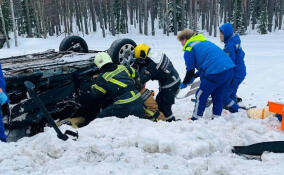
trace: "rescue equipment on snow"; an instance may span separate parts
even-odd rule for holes
[[[280,153],[284,153],[284,141],[274,141],[270,142],[263,142],[250,145],[246,146],[234,146],[232,150],[233,153],[240,155],[244,155],[244,154],[248,155],[261,156],[263,152],[268,151],[266,152]]]
[[[69,130],[66,130],[64,134],[62,133],[54,121],[49,113],[41,100],[38,96],[35,91],[35,86],[32,82],[28,81],[25,81],[24,83],[26,87],[31,98],[33,98],[46,119],[48,120],[49,124],[53,127],[57,134],[57,137],[62,140],[66,141],[68,138],[67,134],[68,135],[70,135],[78,139],[78,132],[74,132]]]
[[[281,103],[271,102],[270,101],[268,102],[269,106],[269,111],[272,112],[282,115],[281,130],[284,130],[284,119],[283,121],[284,115],[284,104]]]
[[[195,94],[197,90],[198,90],[201,83],[201,81],[199,80],[195,82],[194,82],[190,85],[190,89],[185,95],[181,96],[177,95],[176,98],[177,99],[183,99],[190,96]]]

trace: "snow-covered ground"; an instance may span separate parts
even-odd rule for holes
[[[65,142],[57,139],[54,130],[47,128],[45,132],[30,138],[24,138],[15,143],[0,143],[0,174],[14,175],[35,174],[135,174],[153,174],[202,175],[273,174],[284,174],[284,154],[265,153],[262,157],[262,161],[248,160],[231,153],[232,145],[245,145],[263,141],[284,140],[284,132],[279,130],[280,124],[276,119],[271,117],[264,120],[256,120],[248,119],[244,111],[236,114],[227,114],[215,120],[208,120],[204,119],[194,122],[186,120],[191,114],[193,109],[193,104],[190,99],[177,100],[173,108],[174,114],[183,121],[169,123],[163,122],[155,123],[133,117],[129,117],[125,119],[109,118],[95,120],[87,126],[78,130],[80,136],[78,141],[69,140]],[[284,32],[277,32],[272,34],[264,35],[253,34],[241,37],[246,55],[247,70],[248,74],[245,82],[241,85],[238,95],[242,97],[245,105],[262,107],[266,105],[268,100],[284,102],[284,83],[283,79],[284,71]],[[93,34],[85,37],[90,49],[101,50],[107,49],[115,39],[125,37],[132,38],[138,43],[143,42],[149,44],[155,52],[165,52],[173,62],[178,71],[183,79],[185,71],[182,48],[174,36],[167,37],[163,36],[146,36],[130,34],[104,38]],[[49,49],[57,49],[63,37],[45,39],[30,39],[20,38],[19,47],[10,49],[0,49],[0,58],[42,51]],[[146,87],[158,91],[158,83],[150,82]],[[219,46],[223,47],[217,38],[208,38]],[[62,126],[61,130],[71,129],[67,126]],[[210,110],[206,115],[210,116]]]

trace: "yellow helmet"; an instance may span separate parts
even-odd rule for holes
[[[95,56],[94,61],[94,62],[99,69],[101,69],[101,66],[102,68],[105,64],[109,63],[112,63],[112,60],[108,53],[104,52],[100,52]]]
[[[145,44],[141,43],[143,44],[138,44],[135,48],[134,53],[136,58],[139,59],[143,59],[147,58],[148,54],[150,50],[151,49],[149,45]]]

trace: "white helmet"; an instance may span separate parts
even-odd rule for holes
[[[96,56],[95,55],[94,62],[99,69],[108,63],[112,63],[113,62],[111,58],[108,53],[104,52],[99,52]]]

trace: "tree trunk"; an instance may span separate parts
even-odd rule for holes
[[[27,23],[27,37],[33,37],[32,34],[32,29],[30,16],[30,12],[29,7],[30,9],[29,4],[29,0],[25,0],[26,13]]]
[[[36,30],[37,32],[36,33],[37,37],[41,37],[41,28],[40,24],[39,11],[37,3],[38,5],[38,1],[33,1],[34,17],[35,15]]]
[[[104,23],[103,21],[105,29],[107,29],[107,25],[108,21],[107,16],[107,10],[105,5],[105,1],[102,1],[101,8],[102,6],[103,19]]]
[[[7,47],[10,48],[10,45],[7,33],[6,28],[4,17],[3,16],[2,7],[0,4],[0,16],[2,24],[2,29],[6,39]]]
[[[184,0],[181,0],[181,29],[182,31],[185,27],[185,16],[184,18],[185,11],[185,7]]]
[[[126,6],[125,6],[124,10],[123,14],[124,12],[124,16],[125,18],[124,17],[125,29],[125,33],[128,33],[128,9],[127,0],[125,0],[125,2]]]
[[[177,4],[176,0],[172,0],[173,4],[173,23],[174,31],[174,35],[177,35]]]
[[[210,26],[209,28],[210,22],[210,12],[209,7],[210,1],[208,2],[207,0],[208,4],[207,2],[206,15],[206,29],[209,33],[209,30]]]
[[[69,21],[69,34],[72,33],[73,33],[73,16],[74,6],[73,1],[68,1],[69,3],[69,11],[68,15]]]
[[[142,34],[143,33],[142,28],[142,5],[143,1],[141,0],[139,2],[140,6],[139,4],[139,33]]]
[[[65,34],[70,33],[68,31],[67,16],[67,7],[66,9],[67,5],[66,6],[67,2],[65,2],[69,0],[63,0],[63,14],[64,28],[64,32]]]
[[[167,33],[166,26],[167,25],[166,18],[166,2],[168,1],[164,0],[163,0],[162,4],[164,5],[160,8],[162,8],[164,13],[162,14],[164,14],[162,20],[164,21],[162,22],[163,28],[163,34],[166,34]]]
[[[134,2],[132,1],[131,0],[129,4],[130,18],[130,25],[133,25],[133,20],[134,22],[133,18],[134,14],[133,16],[134,11],[133,13],[134,9]]]
[[[82,8],[81,3],[79,0],[78,7],[79,18],[81,29],[81,31],[84,37],[84,29],[82,15]]]
[[[47,37],[47,33],[46,26],[47,22],[45,13],[44,12],[44,2],[45,2],[44,0],[40,0],[38,4],[39,12],[40,12],[39,15],[40,13],[39,17],[40,15],[42,30],[44,39],[48,38]]]
[[[198,23],[197,19],[198,21],[197,17],[198,13],[197,15],[197,0],[193,0],[194,2],[193,3],[194,7],[193,20],[193,27],[194,31],[197,31],[197,24]]]
[[[169,36],[169,21],[168,17],[169,13],[168,6],[168,0],[164,1],[166,2],[165,5],[166,10],[165,17],[166,31],[167,36]]]
[[[203,1],[201,2],[201,6],[202,10],[201,11],[202,15],[201,13],[202,18],[202,22],[201,27],[202,25],[202,30],[204,30],[206,25],[205,26],[206,22],[206,7],[207,3]]]
[[[75,5],[76,19],[76,24],[78,28],[79,31],[81,31],[80,18],[79,9],[79,5],[77,0],[74,1]]]
[[[218,36],[217,35],[217,24],[218,20],[216,19],[218,19],[217,10],[218,12],[217,8],[217,4],[216,0],[213,0],[213,15],[214,13],[213,18],[214,32],[214,37]]]
[[[17,34],[17,30],[16,26],[15,21],[14,9],[13,0],[10,0],[10,7],[12,18],[13,29],[15,42],[15,46],[18,47]]]
[[[193,5],[192,0],[189,0],[188,6],[189,8],[188,12],[189,14],[188,13],[189,19],[189,28],[193,29],[194,28],[193,25]]]
[[[110,11],[111,15],[110,13],[111,17],[111,20],[110,18],[111,24],[111,30],[112,36],[115,36],[116,32],[115,34],[115,20],[114,11],[113,0],[110,0],[110,5],[111,13]]]
[[[280,0],[280,9],[279,22],[279,28],[277,29],[281,30],[282,26],[283,19],[284,7],[284,0]]]
[[[271,32],[272,32],[273,18],[273,5],[275,2],[275,0],[269,0],[268,3],[268,9],[267,7],[268,13],[268,31]]]
[[[237,19],[237,15],[234,15],[234,24],[233,28],[234,26],[234,31],[236,31],[237,27],[237,22],[238,24]],[[235,0],[234,5],[234,13],[237,13],[238,7],[238,2],[237,1],[239,0]]]
[[[154,1],[152,1],[151,6],[151,22],[152,36],[156,35],[155,34],[155,10],[157,7],[155,5]]]
[[[144,2],[144,35],[148,35],[148,10],[147,1],[149,0],[143,0]]]
[[[100,14],[99,16],[100,26],[102,30],[103,37],[105,38],[105,30],[103,22],[103,18],[102,5],[102,0],[99,0],[99,4]]]
[[[210,1],[210,8],[209,6],[210,11],[209,16],[210,14],[210,22],[209,26],[210,24],[209,29],[209,35],[212,36],[213,28],[213,24],[214,26],[213,21],[214,17],[213,6],[213,1],[212,0],[208,0]]]
[[[87,2],[86,0],[83,7],[85,8],[82,9],[83,11],[84,20],[85,30],[86,35],[90,34],[89,33],[88,26],[88,22],[87,7]]]
[[[96,32],[96,26],[97,28],[96,23],[96,17],[94,5],[93,0],[89,0],[90,13],[91,13],[92,24],[93,32]]]
[[[60,15],[59,11],[60,9],[58,0],[53,1],[55,2],[56,10],[55,20],[56,28],[55,26],[56,30],[56,35],[58,36],[61,31],[60,19]]]

